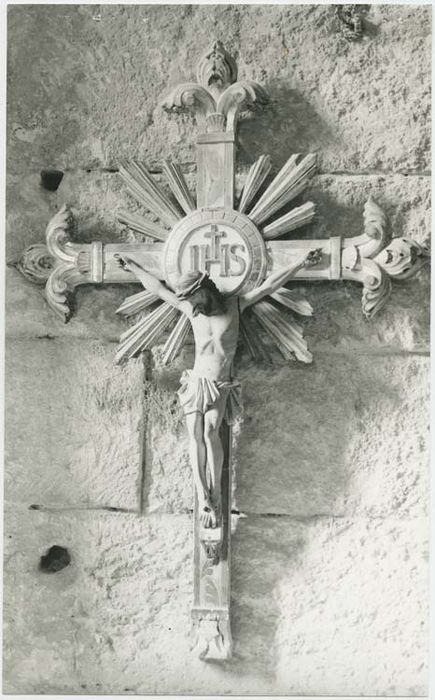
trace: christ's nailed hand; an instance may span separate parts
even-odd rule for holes
[[[129,272],[135,273],[137,270],[142,269],[133,259],[125,255],[115,254],[114,258],[115,258],[119,266],[126,271]]]
[[[322,249],[320,248],[319,248],[309,251],[305,259],[304,264],[305,267],[312,267],[320,263],[322,259]]]

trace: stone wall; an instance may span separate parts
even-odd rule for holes
[[[396,287],[387,308],[370,323],[361,316],[359,286],[344,282],[296,285],[314,307],[314,317],[302,322],[315,361],[309,366],[277,360],[273,368],[259,368],[244,356],[238,363],[247,407],[237,454],[235,503],[242,513],[233,539],[232,596],[234,659],[222,665],[201,663],[190,651],[190,610],[192,594],[192,488],[183,423],[174,395],[180,370],[187,366],[192,352],[185,351],[170,370],[160,369],[157,352],[115,368],[113,360],[117,339],[127,325],[114,313],[121,300],[137,287],[82,288],[76,293],[76,315],[64,326],[45,304],[42,289],[29,284],[11,264],[7,269],[7,355],[4,610],[4,691],[8,693],[318,694],[423,695],[427,692],[427,584],[429,273]],[[424,242],[430,231],[430,67],[431,13],[429,6],[366,6],[363,40],[349,43],[340,31],[332,5],[261,6],[37,6],[8,7],[8,122],[7,263],[15,263],[25,246],[42,240],[47,222],[64,201],[73,207],[80,240],[116,240],[127,235],[114,213],[128,199],[116,172],[120,159],[143,159],[159,179],[162,157],[174,156],[194,183],[195,125],[190,117],[167,117],[157,105],[168,87],[193,78],[196,60],[216,36],[238,59],[240,76],[261,81],[272,97],[270,109],[241,123],[238,148],[240,175],[262,153],[271,153],[275,172],[292,152],[319,151],[320,168],[307,193],[318,205],[318,218],[301,235],[316,238],[361,233],[363,204],[370,193],[390,216],[395,233]],[[38,570],[39,557],[54,543],[69,548],[72,564],[52,575]],[[39,172],[48,167],[60,168],[65,175],[56,193],[41,188]]]

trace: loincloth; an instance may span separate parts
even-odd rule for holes
[[[242,412],[241,384],[236,380],[218,381],[211,380],[207,378],[195,375],[192,370],[185,370],[180,378],[181,388],[177,391],[182,409],[185,414],[197,412],[204,414],[214,406],[218,399],[222,397],[224,393],[228,392],[227,397],[224,418],[228,425],[232,425]]]

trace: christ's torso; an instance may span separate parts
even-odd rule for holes
[[[228,297],[225,303],[225,312],[208,316],[201,314],[190,318],[195,340],[195,361],[193,372],[198,375],[216,381],[224,381],[230,379],[232,364],[237,346],[239,330],[239,309],[237,297]]]

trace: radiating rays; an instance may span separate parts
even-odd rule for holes
[[[258,332],[258,328],[255,327],[255,321],[246,313],[240,320],[240,330],[243,343],[247,349],[252,359],[255,361],[267,364],[273,364],[270,353],[269,353]]]
[[[296,323],[288,318],[283,318],[282,314],[271,304],[265,301],[261,301],[252,307],[252,309],[258,321],[271,339],[275,341],[279,350],[286,360],[290,360],[297,359],[308,364],[312,362],[312,356],[302,335],[302,328]]]
[[[270,295],[270,297],[282,305],[300,315],[307,316],[311,316],[313,312],[313,309],[310,303],[306,300],[298,298],[294,299],[294,292],[283,287]]]
[[[267,188],[254,207],[249,213],[249,217],[255,224],[260,225],[269,219],[277,212],[305,189],[316,168],[316,154],[308,154],[298,163],[298,154],[292,155]]]
[[[131,194],[136,198],[138,202],[172,228],[183,216],[181,209],[174,203],[170,199],[158,185],[143,165],[137,162],[128,162],[120,166],[119,173]]]
[[[115,358],[117,363],[130,358],[142,351],[151,348],[158,341],[162,334],[180,312],[176,309],[165,302],[149,313],[146,318],[141,320],[122,334]]]
[[[191,329],[190,321],[185,314],[180,312],[166,303],[162,303],[157,296],[147,291],[143,291],[128,297],[118,309],[117,312],[127,318],[142,312],[157,302],[159,305],[143,319],[128,329],[121,337],[116,356],[116,362],[121,362],[134,356],[143,350],[151,348],[160,338],[178,316],[178,320],[169,335],[164,346],[162,361],[165,366],[176,358],[184,345]]]
[[[196,207],[195,201],[189,190],[179,165],[166,159],[163,164],[163,170],[170,186],[171,190],[185,213],[188,214],[194,211]]]
[[[257,161],[253,164],[248,173],[242,194],[238,208],[238,211],[242,213],[245,212],[269,173],[271,168],[271,159],[269,155],[261,155]]]
[[[117,218],[120,222],[125,224],[134,230],[154,239],[161,241],[166,241],[169,231],[152,222],[144,217],[136,213],[131,213],[125,210],[119,210],[117,213]]]
[[[186,315],[182,314],[168,337],[168,338],[163,349],[163,354],[162,361],[165,366],[175,359],[184,345],[189,335],[191,328],[190,321]]]
[[[161,224],[156,223],[137,213],[133,213],[126,210],[118,210],[117,215],[118,220],[138,232],[159,241],[166,241],[172,227],[187,214],[195,210],[195,200],[190,192],[181,169],[179,165],[166,159],[163,164],[163,171],[167,179],[174,199],[167,195],[150,174],[143,164],[134,161],[123,163],[119,169],[120,176],[130,193],[137,201],[141,205],[161,221]]]
[[[146,209],[161,221],[161,224],[155,223],[137,213],[122,210],[117,213],[118,220],[134,230],[158,241],[165,241],[170,233],[170,229],[188,213],[194,210],[196,206],[194,198],[190,192],[180,167],[175,163],[166,160],[163,165],[163,171],[168,181],[174,200],[166,194],[143,165],[137,162],[128,162],[120,166],[119,173],[130,194]],[[169,363],[178,355],[187,338],[190,328],[190,321],[176,309],[165,303],[161,303],[159,297],[147,291],[142,291],[127,298],[118,309],[118,313],[128,318],[144,311],[156,303],[160,304],[125,332],[121,337],[115,361],[121,362],[153,346],[173,323],[176,318],[180,316],[167,339],[163,351],[163,364]]]
[[[144,310],[149,306],[159,300],[159,297],[147,291],[143,291],[126,298],[116,312],[126,317],[132,316]]]
[[[273,239],[307,224],[311,222],[315,215],[315,204],[311,202],[307,202],[299,207],[295,208],[289,212],[263,228],[262,233],[264,240]]]
[[[311,222],[315,215],[315,204],[308,201],[274,219],[275,215],[300,194],[307,186],[316,168],[316,154],[309,154],[302,158],[297,153],[288,160],[265,190],[260,194],[271,167],[271,157],[263,154],[252,166],[247,174],[238,209],[257,225],[265,241],[284,236]],[[119,221],[146,236],[158,241],[166,241],[173,226],[196,209],[195,199],[188,187],[180,166],[166,159],[163,164],[163,171],[173,196],[167,195],[142,164],[135,162],[123,164],[120,168],[120,174],[129,191],[141,205],[159,219],[158,224],[137,213],[122,210],[117,213]],[[260,329],[272,340],[286,360],[295,359],[308,363],[313,361],[300,327],[288,312],[309,317],[313,311],[308,301],[295,297],[294,292],[283,287],[269,296],[269,301],[259,301],[240,321],[240,338],[254,361],[272,364],[272,357],[269,348],[262,340]],[[127,298],[116,312],[128,318],[155,307],[122,335],[116,358],[120,362],[136,355],[162,340],[162,335],[169,331],[162,352],[162,362],[167,365],[176,358],[189,337],[192,325],[186,316],[148,291],[142,291]],[[276,306],[284,307],[285,313]]]

